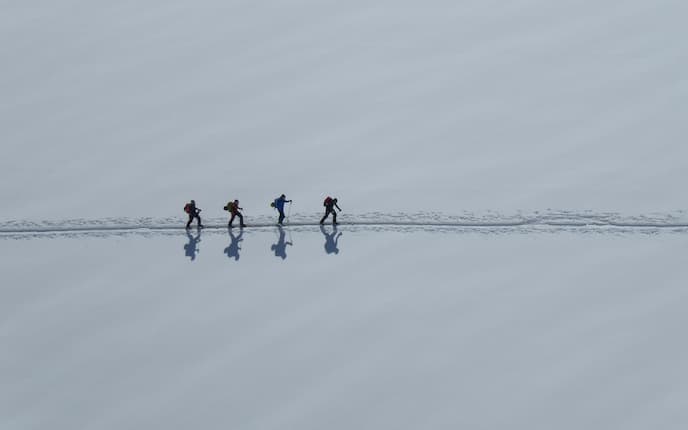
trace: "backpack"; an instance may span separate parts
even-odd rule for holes
[[[276,206],[274,201],[270,203],[270,207],[275,208]]]
[[[186,212],[188,214],[192,213],[191,212],[191,205],[192,204],[188,203],[184,206],[184,212]]]
[[[227,211],[231,211],[231,206],[232,202],[228,202],[223,208],[223,210]]]
[[[332,198],[328,196],[328,197],[325,198],[323,205],[324,206],[326,207],[332,205]]]

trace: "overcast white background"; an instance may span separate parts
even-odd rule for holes
[[[62,229],[84,225],[68,218],[89,218],[88,225],[116,227],[139,217],[183,222],[182,205],[192,197],[214,219],[229,198],[239,198],[249,219],[273,215],[267,204],[281,192],[294,199],[293,211],[304,217],[319,210],[325,194],[339,196],[344,220],[404,219],[421,210],[485,221],[539,212],[579,221],[616,218],[685,221],[687,60],[685,51],[687,5],[680,1],[262,1],[0,1],[0,200],[2,204],[0,246],[0,426],[4,429],[292,428],[683,429],[688,422],[686,350],[681,329],[686,326],[685,228],[535,227],[446,228],[340,227],[339,253],[325,253],[326,238],[316,226],[285,229],[286,259],[274,255],[280,232],[270,227],[245,231],[238,261],[224,252],[233,240],[225,230],[182,232],[11,233],[13,226],[44,220]]]

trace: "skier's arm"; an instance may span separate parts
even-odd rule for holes
[[[339,207],[337,203],[335,203],[335,205],[340,212],[342,211],[340,207]]]

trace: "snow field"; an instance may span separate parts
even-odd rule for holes
[[[499,428],[522,429],[686,429],[687,353],[682,328],[686,326],[685,207],[688,62],[685,52],[687,4],[677,0],[602,0],[426,1],[395,0],[183,1],[26,0],[0,3],[0,199],[3,203],[0,224],[0,429],[263,429]],[[340,236],[312,225],[326,195],[337,196],[344,210]],[[231,237],[220,207],[236,197],[246,209],[247,221],[262,226]],[[268,202],[283,192],[294,201],[293,226],[278,232]],[[196,199],[211,228],[201,233],[181,231],[183,203]]]
[[[685,419],[686,351],[680,341],[687,299],[681,254],[683,234],[599,236],[574,233],[541,234],[348,231],[340,227],[339,254],[326,254],[324,237],[317,229],[294,231],[284,260],[271,253],[279,235],[271,231],[245,231],[238,261],[222,252],[231,240],[228,234],[202,234],[194,262],[185,257],[186,234],[4,241],[1,268],[7,282],[2,290],[0,334],[6,347],[0,364],[3,428],[77,427],[122,428],[168,427],[313,428],[388,428],[449,427],[576,428],[594,426],[609,428],[680,428]]]

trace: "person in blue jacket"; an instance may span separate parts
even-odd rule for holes
[[[293,201],[291,200],[287,200],[285,195],[283,193],[280,197],[276,198],[272,204],[273,207],[278,210],[279,214],[278,224],[281,226],[285,217],[284,211],[284,207],[286,203],[290,203]]]

